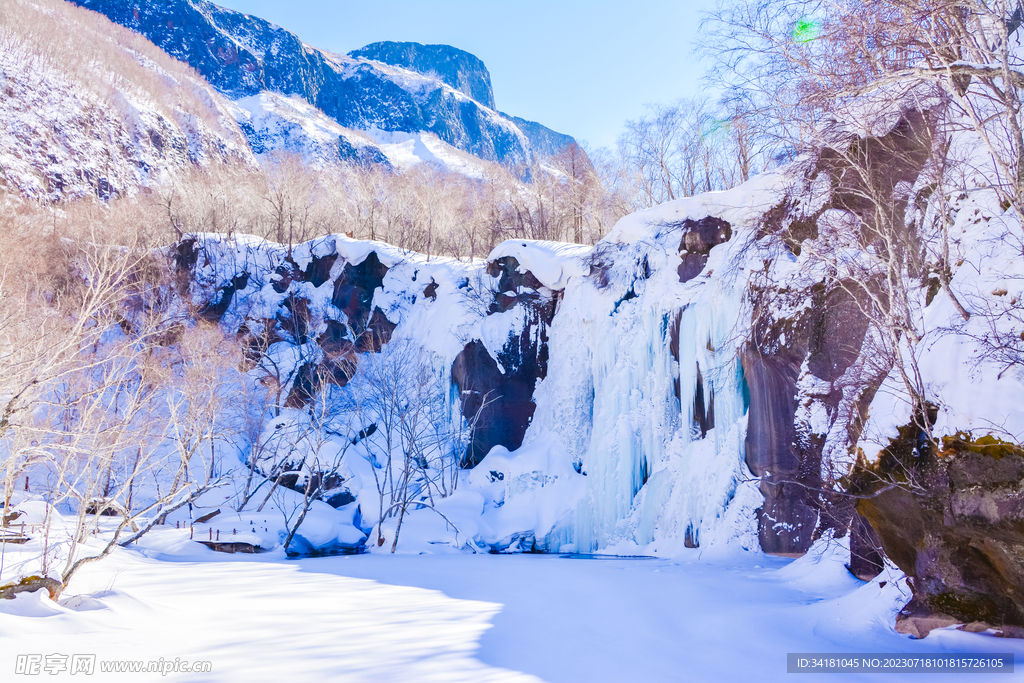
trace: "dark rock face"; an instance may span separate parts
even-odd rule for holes
[[[750,393],[750,403],[746,444],[746,462],[752,473],[761,478],[761,490],[766,500],[759,512],[759,532],[762,549],[767,552],[786,553],[804,553],[813,541],[821,507],[821,466],[824,435],[810,433],[797,421],[797,407],[801,400],[820,401],[834,420],[844,396],[844,375],[857,359],[867,331],[868,321],[848,291],[840,286],[827,291],[820,284],[810,292],[798,294],[810,298],[812,303],[794,319],[776,318],[776,301],[766,300],[756,310],[756,318],[751,342],[741,355],[741,362]],[[797,383],[805,359],[813,376],[830,384],[829,394],[799,397]],[[853,510],[847,510],[839,521],[829,519],[827,526],[835,526],[841,535],[845,534]],[[860,404],[865,407],[874,395],[872,391],[861,395]],[[848,425],[848,430],[857,430],[859,425]]]
[[[355,373],[357,365],[356,346],[349,338],[349,331],[345,325],[337,321],[327,321],[327,330],[317,339],[317,343],[321,350],[323,357],[321,364],[330,377],[330,381],[339,386],[344,386]]]
[[[312,317],[308,299],[291,292],[284,302],[283,309],[278,314],[277,319],[281,330],[287,333],[291,340],[297,344],[304,344],[308,341],[307,337]]]
[[[173,262],[177,271],[188,271],[196,266],[198,261],[200,249],[196,238],[189,236],[184,238],[178,243],[174,249]]]
[[[522,329],[512,333],[495,360],[480,341],[471,341],[456,358],[452,368],[452,380],[461,392],[463,415],[472,422],[476,418],[472,441],[462,463],[467,469],[476,466],[494,446],[501,445],[512,451],[520,447],[535,410],[533,394],[537,381],[546,376],[548,359],[547,330],[553,319],[559,295],[548,290],[529,272],[520,273],[518,261],[512,257],[504,257],[488,264],[488,274],[498,279],[497,292],[488,314],[503,312],[521,304],[526,310],[526,322]]]
[[[702,439],[715,427],[714,402],[714,394],[710,383],[706,386],[699,362],[695,366],[697,381],[692,401],[693,405],[693,421],[695,430],[699,432]],[[669,321],[668,329],[669,335],[669,350],[676,363],[680,363],[680,326],[683,310],[677,312]],[[682,403],[680,379],[677,374],[673,381],[673,391],[676,398]],[[692,533],[688,528],[687,533]]]
[[[519,272],[519,262],[513,257],[504,257],[488,263],[487,274],[494,278],[498,278],[497,288],[496,290],[499,295],[503,293],[515,293],[523,288],[529,291],[537,292],[544,287],[541,282],[529,271]]]
[[[379,352],[383,346],[389,342],[397,325],[389,320],[379,307],[375,307],[365,332],[358,337],[356,341],[357,350],[361,352],[370,351]]]
[[[300,408],[309,403],[326,384],[326,378],[320,371],[320,364],[304,363],[297,371],[290,391],[285,402],[285,407],[296,409]]]
[[[883,453],[876,465],[861,471],[858,490],[865,496],[856,507],[876,531],[887,556],[907,574],[915,597],[898,620],[897,630],[913,632],[915,620],[927,617],[966,623],[979,622],[992,626],[1024,627],[1024,449],[987,437],[974,441],[966,434],[945,438],[938,454],[921,445],[921,429],[909,424]]]
[[[423,292],[423,296],[432,300],[436,300],[437,298],[438,283],[432,279],[430,283],[425,287]]]
[[[682,311],[680,311],[670,320],[669,329],[669,350],[677,365],[680,361],[680,327]],[[678,375],[673,382],[673,391],[676,398],[681,401],[681,387]]]
[[[330,279],[331,270],[338,257],[337,253],[333,253],[322,256],[314,256],[304,272],[303,273],[303,280],[310,283],[315,287],[319,287]]]
[[[381,263],[375,251],[371,252],[359,265],[346,264],[341,274],[334,283],[334,292],[331,303],[345,313],[354,332],[361,334],[367,330],[371,312],[370,308],[375,290],[383,285],[384,278],[389,269]]]
[[[678,224],[669,227],[682,229],[683,233],[680,243],[679,250],[682,262],[678,267],[678,273],[680,282],[684,283],[696,277],[706,266],[711,248],[728,241],[732,236],[731,226],[728,222],[716,217],[708,216],[699,220],[686,219]]]
[[[713,246],[727,242],[732,236],[731,225],[726,221],[716,217],[709,216],[696,221],[689,219],[682,221],[679,225],[683,232],[680,244],[680,252],[708,254]]]
[[[886,136],[857,139],[843,155],[835,150],[827,149],[818,160],[818,166],[830,176],[834,190],[832,206],[848,210],[857,215],[862,225],[861,240],[867,245],[875,240],[873,232],[879,220],[891,221],[896,226],[903,226],[908,199],[898,189],[899,184],[913,184],[929,159],[932,143],[932,128],[926,113],[911,109],[904,114],[893,129]],[[893,209],[894,213],[880,218],[875,206],[880,200]],[[859,173],[845,172],[850,163],[846,159],[854,159],[863,171]]]
[[[378,352],[389,341],[396,326],[380,309],[371,305],[375,290],[382,286],[388,268],[380,262],[376,252],[371,252],[358,266],[347,262],[334,283],[333,304],[346,314],[349,324],[326,320],[327,330],[316,340],[322,352],[322,359],[317,363],[307,363],[299,367],[285,406],[296,408],[306,405],[329,383],[344,387],[355,373],[358,362],[358,354],[369,351]],[[292,317],[279,319],[281,328],[290,332],[297,343],[305,343],[310,316],[307,300],[291,295],[283,304]],[[323,284],[329,281],[330,272],[338,254],[329,254],[313,259],[305,271],[297,271],[296,280]],[[355,340],[347,338],[351,331]]]
[[[909,197],[899,189],[901,185],[909,187],[917,180],[931,153],[933,130],[929,115],[915,109],[904,113],[890,133],[880,137],[853,140],[845,150],[825,148],[807,171],[805,179],[807,184],[800,192],[784,198],[764,215],[759,236],[773,234],[781,237],[794,253],[799,256],[803,239],[818,237],[818,219],[829,209],[848,210],[858,217],[861,227],[861,241],[865,246],[875,241],[878,220],[884,220],[897,227],[904,226]],[[827,176],[832,187],[828,201],[812,210],[806,207],[801,197],[812,195],[809,185],[823,175]],[[875,212],[876,205],[889,207],[887,212]]]
[[[706,395],[703,377],[698,364],[697,371],[697,387],[695,392],[693,413],[695,422],[701,433],[701,438],[705,438],[708,432],[713,429],[715,424],[714,411],[714,393],[709,389]]]
[[[514,449],[520,446],[535,409],[532,399],[532,387],[520,377],[507,376],[500,371],[495,361],[481,342],[472,340],[455,359],[452,369],[452,379],[458,388],[462,397],[462,411],[467,420],[471,420],[480,412],[469,449],[463,460],[463,467],[470,468],[476,466],[495,445],[503,445],[507,448]]]
[[[692,524],[687,526],[684,536],[684,546],[693,549],[700,547],[697,531]]]
[[[198,317],[207,321],[216,322],[220,320],[226,312],[236,291],[245,289],[248,284],[249,274],[244,272],[235,276],[230,284],[221,290],[221,297],[219,301],[215,303],[211,303],[201,309],[198,313]]]
[[[527,163],[534,152],[514,128],[497,124],[489,110],[493,103],[487,68],[474,56],[447,46],[420,46],[410,43],[378,43],[356,51],[350,59],[331,56],[303,44],[297,36],[262,19],[218,6],[205,0],[74,0],[75,4],[91,9],[141,34],[173,56],[191,65],[218,90],[236,99],[266,91],[299,96],[345,127],[360,129],[375,127],[388,131],[429,131],[457,148],[484,159],[506,163]],[[365,51],[367,57],[426,71],[471,93],[475,101],[463,101],[438,89],[425,98],[404,88],[366,60],[355,58]],[[379,151],[372,147],[356,149],[350,144],[342,144],[340,153],[358,164],[374,163]],[[526,134],[528,140],[545,138],[542,125]],[[254,151],[263,144],[248,130]]]
[[[857,441],[868,406],[887,368],[866,368],[858,378],[845,376],[860,354],[869,323],[851,292],[861,291],[856,284],[827,287],[820,283],[803,292],[754,289],[754,331],[741,359],[751,398],[746,446],[747,467],[760,479],[765,502],[758,514],[761,546],[766,552],[802,553],[820,532],[831,528],[839,537],[851,530],[865,562],[856,569],[868,574],[877,563],[877,541],[859,525],[851,503],[837,500],[823,486],[821,471],[825,434],[817,434],[797,417],[798,408],[816,403],[826,409],[830,424],[841,418],[852,443]],[[909,197],[899,188],[913,186],[931,152],[931,128],[927,114],[909,110],[888,134],[877,138],[853,139],[844,150],[826,149],[806,168],[805,186],[785,197],[763,216],[759,236],[775,235],[798,255],[804,240],[819,237],[819,219],[829,208],[853,212],[861,224],[860,241],[866,247],[877,241],[879,228],[913,231],[904,224]],[[688,251],[680,268],[680,279],[697,274],[704,264],[687,262],[691,245],[697,255],[714,237],[707,225],[704,230],[690,229],[679,249]],[[823,174],[830,180],[831,194],[820,206],[806,207],[811,185]],[[829,386],[820,393],[801,393],[798,382],[804,363],[818,386]],[[785,307],[802,311],[789,319],[775,313]],[[874,211],[875,203],[892,208],[887,212]],[[844,399],[844,390],[853,388],[857,396]],[[799,299],[811,304],[802,308],[793,304]],[[892,225],[878,225],[880,215]]]
[[[355,497],[349,490],[345,489],[326,498],[325,502],[326,502],[334,508],[340,508],[350,504],[356,501]]]
[[[496,109],[489,72],[483,62],[472,54],[447,45],[424,45],[413,42],[399,42],[383,41],[374,43],[348,53],[349,56],[379,61],[392,65],[407,68],[420,73],[434,75],[449,85],[489,108]]]
[[[742,367],[750,390],[750,403],[746,444],[746,462],[752,473],[761,479],[761,491],[766,501],[758,511],[759,540],[763,551],[778,553],[804,553],[810,545],[818,519],[817,506],[805,485],[820,489],[820,480],[814,470],[814,462],[803,459],[797,448],[795,417],[797,392],[796,383],[803,357],[799,350],[780,349],[772,354],[751,345],[741,356]]]
[[[235,333],[246,348],[245,354],[248,362],[257,363],[271,344],[282,341],[304,345],[321,325],[327,327],[315,340],[321,352],[319,361],[303,363],[298,369],[285,403],[287,407],[299,408],[307,404],[328,384],[344,386],[355,373],[359,354],[366,352],[378,352],[391,338],[396,326],[380,308],[373,306],[374,292],[382,286],[388,269],[373,251],[359,264],[346,263],[339,269],[334,268],[340,255],[334,250],[313,257],[304,269],[287,255],[274,270],[269,284],[276,293],[285,295],[274,319],[257,321],[264,332],[254,335],[245,321]],[[203,244],[193,236],[181,240],[172,253],[180,295],[189,300],[197,279],[196,268],[208,261]],[[196,317],[211,322],[221,322],[238,293],[250,287],[251,273],[241,272],[215,290],[216,298],[195,311]],[[312,312],[309,300],[295,285],[332,286],[332,303],[346,315],[348,324],[335,320],[322,320]]]

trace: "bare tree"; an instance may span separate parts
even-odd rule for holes
[[[268,165],[267,183],[261,198],[266,205],[275,240],[278,244],[288,244],[290,256],[293,244],[315,237],[308,230],[315,202],[316,183],[310,171],[299,157],[293,154],[282,153],[275,156]]]
[[[302,454],[291,466],[297,468],[294,482],[290,482],[292,491],[299,494],[298,500],[279,490],[277,504],[285,518],[286,536],[282,546],[287,552],[314,502],[322,499],[325,493],[339,486],[343,480],[341,474],[346,453],[354,444],[357,431],[352,427],[353,413],[334,393],[329,372],[319,365],[317,385],[322,387],[293,428],[282,435],[287,441],[288,452]],[[279,438],[278,449],[282,446]]]
[[[684,99],[668,105],[648,105],[647,115],[627,122],[618,144],[624,184],[632,210],[643,209],[682,197],[727,188],[748,179],[757,167],[758,151],[746,118],[734,109],[728,114],[720,113],[707,101],[696,99]]]
[[[459,458],[469,442],[473,425],[465,421],[448,395],[448,386],[432,362],[428,352],[406,340],[393,340],[377,354],[366,354],[350,386],[359,423],[365,425],[359,439],[371,465],[379,497],[379,503],[376,544],[384,545],[383,525],[386,520],[395,518],[395,528],[390,551],[395,552],[406,515],[410,510],[429,509],[456,528],[435,506],[438,501],[452,494],[457,488]]]
[[[153,283],[154,256],[146,250],[61,241],[53,244],[65,266],[58,277],[5,281],[0,341],[6,368],[3,389],[4,501],[9,508],[16,476],[32,474],[52,507],[63,505],[75,520],[65,531],[49,528],[54,519],[47,515],[44,559],[56,552],[64,558],[60,591],[84,565],[107,556],[116,547],[137,540],[172,510],[188,503],[217,480],[212,453],[217,411],[227,392],[218,397],[202,390],[181,364],[185,358],[194,372],[209,373],[232,357],[221,348],[189,345],[186,337],[174,352],[162,346],[164,329],[160,301],[138,302],[168,287]],[[119,519],[113,529],[99,527],[100,519],[109,515]],[[105,535],[100,547],[85,542],[102,530]],[[188,429],[192,438],[179,438]]]
[[[68,541],[61,585],[65,588],[81,566],[105,558],[117,545],[126,546],[136,541],[171,514],[224,482],[224,473],[218,465],[217,445],[232,437],[220,419],[236,385],[237,365],[232,363],[232,347],[215,328],[187,330],[174,348],[154,348],[133,338],[134,357],[102,348],[103,362],[80,377],[85,383],[73,393],[75,414],[49,441],[49,462],[56,479],[49,495],[56,506],[67,500],[77,512],[74,530]],[[98,551],[91,551],[84,544],[89,535],[106,531],[105,542]],[[100,520],[111,514],[120,518],[113,530],[101,528]]]
[[[1024,63],[1011,44],[1020,25],[1021,6],[1018,0],[872,0],[865,2],[846,0],[734,0],[708,14],[702,24],[702,51],[717,65],[709,77],[727,82],[729,102],[755,126],[755,135],[773,139],[776,152],[819,146],[821,133],[832,121],[849,116],[854,101],[860,109],[876,100],[876,111],[908,97],[920,101],[934,96],[943,106],[945,130],[972,130],[987,151],[994,172],[984,174],[1005,203],[1020,215],[1022,139],[1019,121],[1020,89],[1024,82]]]
[[[834,286],[846,288],[879,333],[880,358],[889,358],[909,398],[919,427],[931,440],[930,397],[916,360],[925,333],[923,310],[930,299],[925,283],[935,281],[966,322],[973,313],[949,286],[955,267],[950,255],[951,197],[982,191],[995,193],[1000,205],[1021,219],[1022,145],[1019,118],[1024,63],[1013,48],[1023,11],[1018,0],[872,0],[866,3],[843,0],[737,0],[722,5],[704,21],[704,52],[718,62],[713,77],[726,81],[730,105],[754,126],[754,135],[781,155],[807,154],[806,178],[827,173],[833,198],[825,214],[801,217],[788,237],[795,247],[810,249]],[[830,239],[805,240],[808,224],[832,233]]]

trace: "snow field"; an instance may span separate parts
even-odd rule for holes
[[[168,681],[547,681],[557,683],[620,681],[786,681],[786,652],[890,652],[897,653],[1024,652],[1024,642],[942,628],[920,642],[894,632],[889,625],[907,586],[889,570],[872,582],[862,583],[845,572],[842,544],[822,545],[796,562],[752,553],[711,554],[692,549],[670,559],[572,559],[548,555],[474,555],[462,553],[373,555],[287,560],[279,553],[250,556],[216,555],[168,530],[156,530],[138,549],[124,550],[83,570],[75,590],[57,605],[37,592],[0,604],[0,672],[11,672],[16,654],[95,653],[99,659],[175,659],[213,662],[212,674],[172,674]],[[887,682],[898,676],[847,674],[842,680]],[[980,675],[957,674],[945,677],[956,681],[989,680]],[[131,681],[161,680],[160,675],[132,675]],[[812,681],[834,678],[807,676]]]

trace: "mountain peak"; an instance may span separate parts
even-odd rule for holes
[[[278,117],[285,110],[301,118],[303,114],[281,97],[303,100],[341,128],[392,133],[431,133],[445,144],[485,160],[510,165],[526,164],[554,153],[572,139],[535,123],[497,113],[489,73],[482,60],[467,52],[447,45],[425,45],[409,42],[377,42],[350,53],[355,65],[303,43],[298,36],[262,19],[212,4],[209,0],[69,0],[74,4],[99,12],[115,22],[140,33],[170,55],[186,63],[249,114],[259,113],[268,102]],[[253,149],[270,150],[271,140],[283,140],[279,131],[252,128],[253,119],[245,113],[239,121]],[[407,88],[406,79],[381,64],[426,74],[432,81],[427,89]],[[288,130],[307,130],[290,119]]]
[[[496,109],[490,75],[483,61],[469,52],[447,45],[425,45],[414,42],[381,41],[373,43],[348,53],[350,57],[374,60],[433,76],[491,109]]]

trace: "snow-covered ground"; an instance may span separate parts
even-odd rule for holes
[[[746,552],[711,557],[697,549],[671,559],[589,559],[542,555],[478,555],[454,552],[429,555],[365,555],[287,560],[278,552],[252,556],[217,554],[187,540],[184,530],[160,529],[147,536],[139,549],[123,550],[83,570],[58,606],[39,592],[0,603],[0,678],[12,681],[18,654],[96,654],[95,681],[162,680],[162,674],[101,673],[98,662],[117,660],[211,661],[211,674],[171,673],[166,681],[551,681],[784,681],[788,652],[897,652],[902,653],[1011,652],[1024,657],[1024,642],[944,629],[919,642],[893,632],[890,625],[905,586],[888,572],[869,584],[855,580],[834,558],[842,553],[814,553],[795,561]],[[842,680],[895,681],[899,676],[846,674]],[[67,671],[38,678],[76,680]],[[948,679],[967,682],[979,676],[955,674]],[[800,680],[826,680],[812,675]]]

